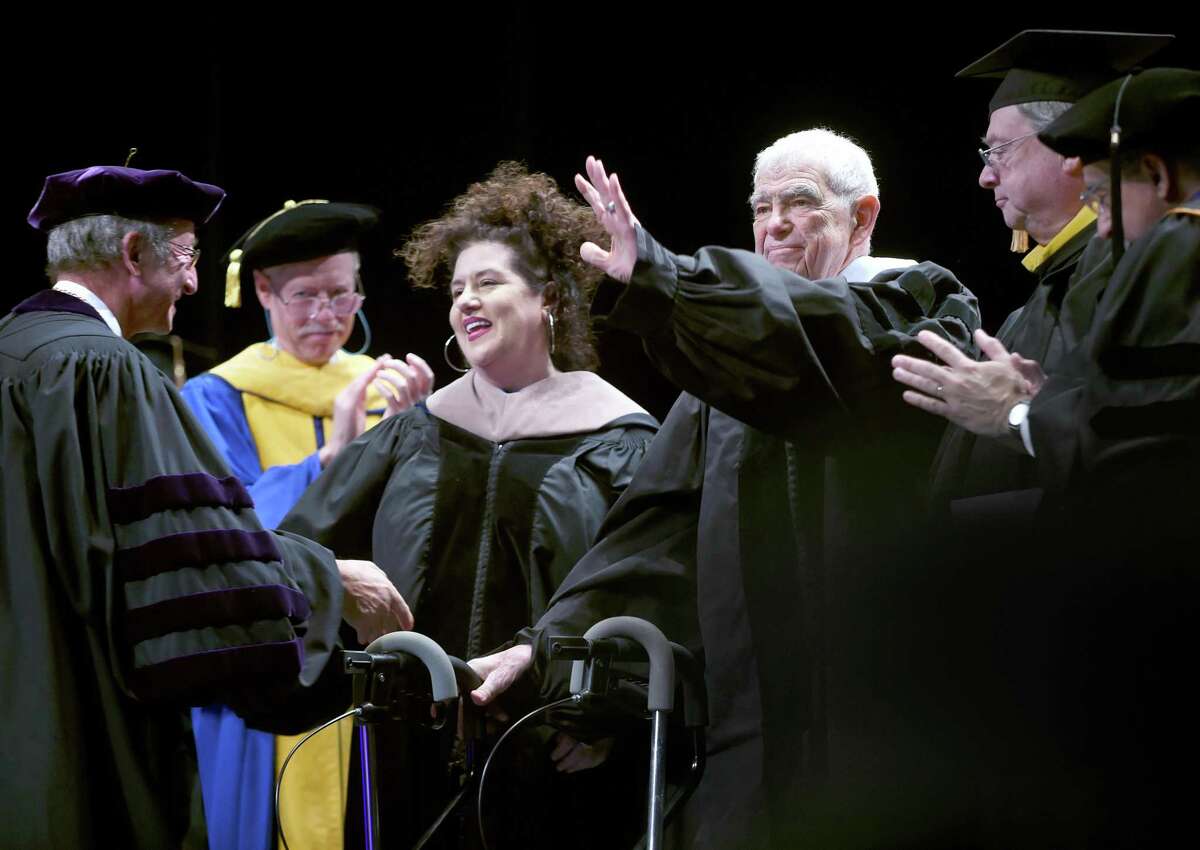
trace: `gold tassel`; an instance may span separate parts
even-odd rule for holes
[[[236,249],[230,252],[225,281],[225,296],[224,303],[226,307],[237,308],[241,306],[240,268],[240,261],[244,251],[240,249]],[[284,202],[283,208],[277,211],[256,225],[246,237],[244,244],[249,242],[265,225],[280,215],[302,205],[315,204],[328,204],[329,200],[317,199],[309,199],[300,201],[288,200]]]
[[[1029,249],[1028,233],[1024,230],[1015,228],[1012,232],[1012,237],[1010,247],[1010,251],[1020,253],[1026,253]]]
[[[133,158],[138,152],[138,147],[131,147],[125,161],[124,167],[128,168]]]
[[[176,388],[181,390],[186,381],[186,369],[184,355],[183,342],[182,338],[174,334],[170,334],[167,339],[171,346],[173,367],[173,377]]]
[[[241,306],[240,260],[243,255],[242,249],[235,249],[230,254],[225,281],[225,296],[224,303],[226,307],[237,308]]]

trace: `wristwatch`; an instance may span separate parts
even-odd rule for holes
[[[1019,401],[1010,410],[1007,417],[1007,423],[1010,433],[1019,438],[1021,434],[1021,428],[1027,417],[1030,405],[1028,401]]]
[[[1010,435],[1018,441],[1030,456],[1036,456],[1029,432],[1029,427],[1027,419],[1030,407],[1029,400],[1024,400],[1016,403],[1010,410],[1007,417],[1007,424]]]

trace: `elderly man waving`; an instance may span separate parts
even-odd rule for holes
[[[870,257],[870,243],[881,203],[867,152],[835,132],[810,130],[782,138],[758,155],[752,199],[756,253],[708,247],[691,256],[671,254],[639,226],[617,178],[592,158],[577,183],[613,239],[609,248],[583,245],[583,256],[621,284],[608,323],[639,334],[656,365],[684,390],[629,489],[610,514],[597,543],[564,582],[546,616],[523,637],[529,644],[476,662],[490,676],[475,697],[486,702],[533,659],[546,686],[542,637],[581,632],[601,617],[624,613],[648,618],[677,640],[704,648],[711,723],[708,770],[683,824],[687,841],[708,846],[761,846],[793,832],[800,792],[842,766],[876,759],[855,727],[867,718],[837,708],[847,690],[865,686],[843,649],[852,618],[842,613],[908,522],[937,435],[906,408],[891,387],[887,355],[917,348],[913,336],[924,328],[964,346],[978,322],[973,297],[945,270],[932,264]]]

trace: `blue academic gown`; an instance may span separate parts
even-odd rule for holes
[[[238,715],[223,705],[192,708],[192,718],[211,850],[266,850],[272,846],[275,735],[247,728]],[[220,377],[206,373],[189,380],[181,391],[196,417],[250,495],[264,527],[275,528],[322,469],[316,451],[295,464],[274,466],[264,472],[244,410],[241,392]],[[320,420],[315,420],[318,447],[324,443]]]

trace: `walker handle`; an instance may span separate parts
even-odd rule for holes
[[[592,641],[608,638],[628,638],[641,645],[645,651],[650,664],[647,706],[648,711],[672,711],[674,703],[675,681],[675,661],[671,644],[657,627],[648,621],[628,616],[617,616],[600,621],[587,630],[582,638]],[[581,681],[584,661],[575,660],[573,664],[572,681]]]
[[[402,653],[412,655],[419,659],[429,672],[431,681],[432,699],[436,702],[444,702],[458,697],[458,690],[454,667],[444,650],[432,639],[420,633],[409,631],[398,631],[381,636],[367,646],[365,651],[372,654],[387,653]]]

